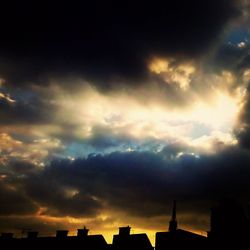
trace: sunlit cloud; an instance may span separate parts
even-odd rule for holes
[[[2,137],[2,144],[7,143],[13,147],[3,145],[1,150],[8,148],[1,157],[2,161],[7,158],[27,160],[37,164],[43,164],[54,157],[64,157],[71,159],[80,156],[86,156],[91,153],[109,153],[113,151],[149,150],[151,144],[155,151],[162,149],[165,145],[182,144],[192,148],[196,153],[203,152],[212,153],[216,152],[218,145],[235,145],[238,141],[234,134],[234,127],[238,124],[241,111],[245,103],[247,82],[249,73],[246,69],[242,74],[242,82],[230,71],[223,70],[219,72],[207,72],[198,68],[194,62],[179,62],[175,59],[154,58],[149,65],[149,69],[153,75],[152,82],[148,84],[150,94],[145,95],[145,88],[135,87],[135,89],[122,90],[118,89],[104,93],[99,90],[92,84],[81,79],[71,79],[67,81],[78,81],[77,87],[69,92],[59,80],[53,80],[49,82],[48,87],[33,86],[32,90],[41,98],[46,95],[46,101],[53,105],[53,110],[46,110],[52,120],[37,124],[15,124],[11,126],[1,125]],[[163,87],[155,81],[155,76],[163,78]],[[164,83],[168,84],[174,90],[164,88]],[[176,98],[171,97],[172,93],[176,94]]]
[[[207,99],[192,93],[192,100],[189,105],[182,108],[178,107],[174,108],[166,102],[155,101],[155,96],[152,96],[152,103],[149,99],[146,106],[134,96],[123,93],[102,94],[89,85],[82,90],[72,96],[68,96],[61,91],[57,92],[56,98],[59,108],[57,115],[56,120],[64,124],[76,125],[74,131],[71,131],[71,135],[82,140],[87,140],[94,136],[96,131],[95,127],[99,127],[99,132],[109,131],[111,137],[117,137],[130,138],[136,142],[141,142],[147,139],[152,139],[167,144],[169,143],[182,142],[202,148],[203,147],[207,148],[212,147],[211,143],[217,140],[227,144],[234,144],[237,142],[233,135],[233,129],[237,122],[239,113],[242,107],[245,96],[243,91],[240,90],[230,93],[219,86],[216,90],[214,86],[213,94]],[[225,84],[230,85],[233,80],[230,74],[224,73]],[[140,89],[136,92],[140,96]],[[204,143],[206,137],[206,143]]]
[[[5,82],[6,81],[2,78],[0,78],[0,88],[3,87],[3,86]]]
[[[5,94],[0,92],[0,99],[3,99],[10,103],[15,103],[16,101],[15,100],[11,98],[9,94]],[[1,84],[0,86],[1,88]]]
[[[246,47],[246,43],[245,42],[241,42],[236,45],[241,49],[245,48]]]
[[[11,160],[21,160],[33,163],[35,165],[39,165],[44,163],[44,161],[49,159],[55,152],[63,147],[58,139],[49,139],[51,138],[44,139],[40,139],[34,140],[30,142],[23,142],[20,140],[15,139],[8,134],[4,133],[0,133],[0,160],[2,164],[7,164]]]
[[[86,156],[91,153],[109,153],[116,150],[121,151],[148,150],[153,148],[157,151],[162,149],[165,145],[182,144],[192,148],[192,152],[201,153],[205,152],[212,153],[216,152],[218,146],[234,145],[238,143],[237,139],[234,134],[234,128],[239,121],[239,116],[245,103],[247,82],[249,73],[246,69],[242,74],[242,83],[232,71],[209,72],[199,69],[195,62],[179,62],[174,59],[153,58],[147,67],[153,75],[148,92],[143,88],[138,87],[133,90],[115,90],[104,93],[96,88],[92,84],[81,79],[72,79],[68,81],[77,81],[77,88],[70,92],[61,85],[59,80],[54,80],[50,82],[48,87],[33,86],[32,90],[41,98],[46,95],[46,102],[53,105],[53,109],[45,111],[50,115],[51,120],[38,124],[18,124],[10,126],[0,126],[0,134],[5,136],[1,142],[10,146],[3,145],[1,150],[8,148],[9,152],[5,150],[1,157],[2,162],[8,158],[26,160],[36,164],[43,164],[54,157],[64,157],[71,159],[80,156]],[[163,79],[162,86],[155,83],[154,75]],[[9,102],[15,102],[10,96],[5,94],[1,96]],[[164,87],[165,83],[171,87],[174,92]],[[175,93],[177,99],[171,98],[171,93]],[[180,105],[179,97],[186,99]]]
[[[243,74],[243,80],[246,84],[247,83],[250,81],[250,69],[246,69]]]
[[[171,59],[167,59],[155,58],[150,62],[148,67],[151,72],[157,74],[161,74],[165,82],[169,84],[174,84],[180,88],[180,89],[185,90],[188,88],[191,81],[192,74],[194,73],[196,69],[194,65],[191,63],[179,63],[177,64],[175,60]]]
[[[167,60],[162,59],[158,58],[154,58],[149,64],[149,70],[154,73],[159,74],[165,72],[167,72],[169,67],[169,61]]]

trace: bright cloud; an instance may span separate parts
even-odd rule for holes
[[[136,95],[130,95],[123,93],[102,94],[89,85],[82,90],[77,92],[73,97],[66,94],[63,91],[57,92],[56,101],[59,107],[56,120],[66,124],[76,125],[75,130],[71,132],[73,136],[83,140],[87,140],[95,135],[96,127],[104,133],[110,130],[110,137],[123,137],[130,138],[136,142],[140,142],[151,139],[165,144],[179,142],[183,142],[201,149],[206,148],[211,148],[213,143],[217,141],[227,144],[234,144],[237,142],[233,134],[233,129],[237,122],[238,116],[243,104],[244,98],[244,91],[236,91],[232,94],[220,87],[213,89],[213,94],[207,99],[192,92],[192,99],[188,106],[174,108],[166,102],[155,102],[155,97],[146,101],[146,105],[136,98]],[[231,81],[230,75],[224,74],[226,84]],[[140,89],[136,93],[140,96]]]
[[[5,94],[0,92],[0,99],[3,99],[10,103],[15,103],[15,100],[11,98],[9,94]],[[0,81],[0,88],[1,86],[1,79]]]
[[[150,62],[148,67],[151,72],[155,74],[161,74],[165,82],[169,84],[176,84],[179,88],[184,90],[188,88],[191,81],[192,74],[196,71],[196,70],[195,66],[191,63],[184,63],[176,64],[176,61],[172,59],[165,59],[155,58]]]
[[[53,139],[49,138],[45,139],[39,139],[26,143],[19,140],[15,139],[8,134],[4,133],[0,133],[0,163],[4,165],[10,160],[21,160],[33,163],[35,165],[39,165],[43,163],[47,159],[51,157],[55,152],[63,147],[58,139]]]
[[[237,143],[233,130],[237,124],[239,115],[245,102],[246,94],[246,82],[248,78],[248,70],[244,71],[241,78],[242,84],[231,71],[222,71],[217,73],[205,72],[192,62],[179,62],[173,59],[160,59],[154,58],[149,65],[149,70],[153,75],[152,82],[148,85],[149,89],[137,87],[133,90],[116,90],[104,93],[83,80],[77,80],[79,87],[69,92],[60,82],[52,81],[48,87],[34,87],[32,91],[41,97],[46,96],[46,102],[53,105],[53,109],[47,109],[45,113],[50,114],[51,120],[37,124],[20,124],[0,127],[2,139],[0,143],[1,159],[9,158],[36,161],[35,164],[40,164],[56,156],[72,158],[98,152],[109,153],[116,150],[120,151],[147,150],[149,144],[154,145],[160,149],[166,145],[173,144],[183,144],[193,149],[196,153],[203,152],[211,153],[216,151],[218,145],[233,145]],[[10,96],[4,95],[1,97],[12,103]],[[158,84],[158,78],[163,79],[163,85]],[[96,148],[105,145],[100,149]],[[168,88],[163,88],[168,84]]]

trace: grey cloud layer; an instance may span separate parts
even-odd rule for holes
[[[159,153],[142,152],[120,153],[113,153],[109,155],[90,156],[86,159],[78,159],[74,161],[56,160],[41,170],[30,171],[25,165],[15,166],[14,173],[3,180],[1,192],[5,192],[10,179],[13,186],[22,188],[2,196],[3,202],[6,206],[5,213],[15,214],[15,209],[20,212],[18,208],[12,206],[17,202],[23,207],[28,207],[23,195],[42,207],[46,207],[45,214],[60,216],[68,215],[77,217],[86,216],[93,216],[107,207],[124,211],[129,214],[141,217],[165,215],[167,208],[173,199],[179,200],[182,205],[181,211],[194,212],[208,213],[209,207],[212,203],[217,201],[222,197],[238,198],[245,202],[249,199],[250,186],[249,184],[250,172],[249,168],[250,158],[247,151],[231,148],[227,149],[216,155],[203,155],[199,157],[189,154],[184,154],[178,157],[179,149],[166,148]],[[143,204],[144,210],[140,209]],[[202,204],[201,208],[198,204]]]
[[[204,1],[191,0],[187,1],[161,1],[137,3],[125,1],[108,1],[104,3],[97,1],[68,6],[60,5],[60,11],[57,10],[57,5],[50,4],[48,8],[44,3],[37,8],[32,4],[27,5],[23,4],[3,6],[4,11],[0,21],[2,33],[1,48],[0,53],[2,60],[0,64],[0,73],[9,83],[19,86],[23,83],[36,82],[43,83],[48,76],[69,75],[80,75],[92,79],[101,79],[103,83],[97,84],[102,90],[108,89],[112,78],[116,83],[120,79],[137,79],[145,75],[145,61],[150,56],[155,54],[166,55],[178,55],[182,57],[199,57],[213,46],[229,23],[242,15],[241,1],[230,0]],[[139,82],[134,80],[134,84]]]

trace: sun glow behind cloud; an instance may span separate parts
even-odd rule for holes
[[[150,84],[132,89],[118,89],[104,93],[96,88],[90,83],[81,79],[69,81],[77,81],[78,88],[68,91],[59,80],[51,81],[46,88],[34,86],[33,91],[39,95],[46,97],[46,101],[52,103],[54,108],[48,111],[53,119],[47,123],[35,124],[24,124],[1,127],[1,134],[3,139],[0,146],[2,152],[1,161],[9,158],[20,159],[36,159],[36,164],[42,164],[52,158],[61,156],[71,159],[81,156],[86,156],[91,153],[108,153],[116,151],[152,150],[157,152],[165,146],[177,144],[185,145],[189,153],[213,153],[217,151],[219,145],[231,145],[238,144],[233,132],[245,101],[248,71],[243,72],[241,83],[232,72],[224,71],[217,73],[208,73],[203,71],[193,62],[179,62],[173,59],[153,59],[149,65],[149,72],[153,73]],[[10,103],[14,109],[19,103],[18,99],[14,103]],[[8,151],[4,150],[5,146],[1,146],[12,143]],[[6,101],[13,101],[12,97],[8,94]],[[72,83],[67,81],[67,85]]]
[[[233,129],[236,124],[239,113],[243,104],[244,97],[244,93],[237,91],[233,94],[227,92],[220,89],[215,89],[213,95],[208,99],[197,96],[190,101],[188,106],[174,108],[166,102],[155,102],[155,99],[147,100],[146,105],[137,99],[135,95],[130,95],[123,93],[102,94],[90,86],[85,86],[84,90],[75,94],[73,98],[62,93],[57,95],[57,101],[61,109],[58,113],[57,120],[68,123],[69,122],[77,124],[76,130],[71,132],[80,139],[86,140],[94,136],[97,126],[99,129],[99,133],[111,132],[110,136],[115,137],[129,138],[138,143],[148,139],[158,141],[164,144],[181,143],[196,147],[198,151],[211,150],[214,142],[220,142],[227,144],[235,144],[237,142],[233,135]],[[139,89],[136,94],[140,95]]]

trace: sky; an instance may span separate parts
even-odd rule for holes
[[[23,1],[16,4],[4,4],[0,18],[0,199],[0,231],[20,233],[29,229],[41,231],[41,235],[51,235],[58,229],[68,229],[73,235],[78,227],[87,226],[92,234],[102,233],[108,242],[112,242],[112,235],[118,232],[118,227],[130,225],[133,233],[146,232],[154,243],[155,231],[167,231],[173,199],[177,201],[179,227],[205,235],[209,229],[210,207],[223,198],[236,198],[243,204],[248,204],[250,197],[250,31],[250,2],[246,0],[197,0],[171,1],[85,1],[81,3],[68,2],[47,4],[43,2],[30,3]]]

